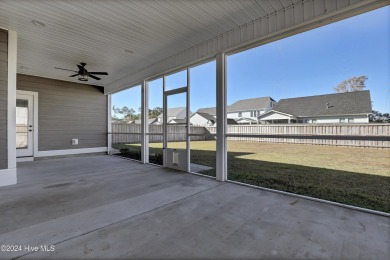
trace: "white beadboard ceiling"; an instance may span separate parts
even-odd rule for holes
[[[0,4],[0,27],[16,31],[18,35],[18,72],[20,73],[77,82],[77,78],[69,78],[70,73],[53,68],[58,67],[76,69],[76,64],[84,61],[88,64],[86,68],[91,71],[107,71],[110,76],[102,76],[101,82],[90,79],[88,83],[100,85],[106,85],[124,76],[179,52],[189,48],[282,8],[293,4],[294,0],[244,1],[211,0],[205,1],[200,0],[194,1],[161,0],[147,1],[89,1],[17,0],[2,0]],[[31,20],[37,20],[44,23],[46,27],[40,27],[33,24]],[[126,53],[125,50],[129,50],[134,53]]]
[[[269,19],[269,29],[273,15],[283,18],[283,24],[287,23],[286,19],[278,14],[286,15],[297,4],[297,12],[291,12],[293,18],[299,22],[298,11],[302,13],[302,22],[309,12],[313,16],[325,14],[329,8],[335,10],[362,1],[358,0],[219,0],[151,0],[147,1],[81,0],[1,0],[0,5],[0,27],[16,31],[18,35],[18,73],[77,82],[77,78],[69,78],[70,72],[53,69],[57,67],[76,69],[76,64],[86,62],[88,71],[107,71],[110,76],[101,76],[101,81],[90,79],[88,83],[102,86],[111,85],[118,80],[137,73],[180,52],[205,43],[221,35],[231,32],[245,25],[256,26],[255,20]],[[31,20],[37,20],[45,24],[44,28],[34,25]],[[132,53],[124,52],[129,49]]]

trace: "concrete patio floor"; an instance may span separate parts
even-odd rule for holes
[[[0,258],[72,258],[203,258],[289,258],[390,259],[390,218],[312,201],[229,183],[223,183],[207,178],[108,156],[90,156],[26,162],[18,164],[18,185],[0,188],[0,245],[21,245],[20,251],[12,252],[0,251]],[[55,245],[34,253],[33,246]]]

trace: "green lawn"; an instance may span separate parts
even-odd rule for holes
[[[359,148],[290,144],[276,144],[249,142],[228,141],[228,179],[241,182],[269,188],[276,189],[357,206],[386,212],[390,212],[390,149]],[[191,162],[209,166],[215,168],[215,141],[192,141],[191,146]],[[150,153],[162,153],[161,144],[150,144]],[[181,142],[169,144],[171,148],[183,148],[185,144]],[[139,145],[119,145],[133,150],[140,150]],[[202,172],[208,175],[215,176],[215,169]]]

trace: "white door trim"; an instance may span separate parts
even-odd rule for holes
[[[29,95],[33,96],[33,126],[34,124],[33,133],[33,157],[37,157],[36,156],[38,153],[38,130],[39,132],[38,125],[38,92],[26,91],[21,90],[17,90],[16,92],[17,96],[18,94],[25,95]],[[15,131],[15,130],[16,129],[12,130]]]

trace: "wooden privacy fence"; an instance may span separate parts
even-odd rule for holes
[[[227,129],[227,134],[228,140],[255,142],[283,143],[310,144],[340,146],[375,147],[380,148],[390,148],[390,124],[295,124],[289,125],[229,125]],[[118,124],[116,123],[112,125],[112,137],[113,143],[141,143],[141,126],[138,124]],[[191,136],[192,141],[214,140],[215,138],[209,134],[216,134],[216,127],[208,127],[190,126],[191,134],[197,134],[203,136]],[[184,141],[186,137],[186,127],[181,125],[168,125],[168,137],[170,141]],[[163,125],[149,125],[149,142],[162,142]]]
[[[311,144],[323,145],[342,146],[374,147],[381,148],[390,148],[390,124],[295,124],[291,125],[229,125],[227,129],[228,140],[257,142],[280,143],[288,143]],[[209,133],[216,133],[216,127],[205,127]],[[241,135],[238,137],[233,135]]]
[[[112,143],[141,143],[141,124],[123,124],[114,123],[112,126]],[[167,127],[168,133],[168,141],[186,141],[186,127],[182,125],[170,125]],[[163,125],[149,125],[149,142],[163,142],[163,137],[162,135],[163,131]],[[191,136],[191,141],[203,141],[208,138],[204,135],[207,134],[207,130],[203,127],[199,126],[191,126],[190,131],[191,134],[203,135],[204,136]]]

